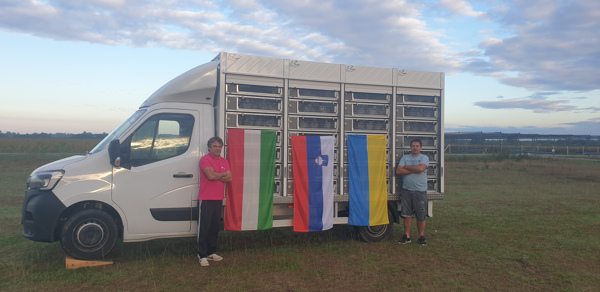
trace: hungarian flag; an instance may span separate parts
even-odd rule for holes
[[[389,224],[387,208],[386,153],[386,139],[385,135],[348,135],[347,141],[349,174],[349,202],[350,208],[348,224],[358,226],[373,226]]]
[[[334,157],[334,136],[291,136],[293,167],[294,189],[294,231],[298,232],[321,231],[333,228],[333,179]]]
[[[273,203],[276,147],[276,132],[272,131],[229,129],[227,133],[227,158],[229,162],[232,174],[232,182],[227,184],[224,226],[225,230],[261,230],[273,228]]]

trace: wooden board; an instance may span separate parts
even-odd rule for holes
[[[103,260],[80,260],[74,259],[68,256],[66,256],[66,269],[76,269],[86,267],[91,267],[98,266],[109,265],[113,264],[113,261],[107,260],[109,261]]]

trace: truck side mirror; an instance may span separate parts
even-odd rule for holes
[[[109,161],[112,166],[117,167],[122,167],[126,169],[131,169],[131,165],[129,157],[129,149],[127,146],[128,140],[125,141],[124,144],[121,144],[118,139],[115,139],[110,142],[108,147]]]
[[[118,139],[113,139],[109,144],[108,151],[110,164],[116,167],[120,167],[120,159],[121,161],[120,154],[120,143]]]

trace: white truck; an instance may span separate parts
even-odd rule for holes
[[[226,139],[228,129],[265,129],[277,132],[276,169],[274,184],[273,227],[293,226],[293,182],[290,137],[294,135],[327,135],[335,137],[334,182],[334,224],[347,224],[349,211],[348,176],[346,137],[350,134],[378,134],[387,136],[387,168],[389,225],[357,227],[360,237],[367,241],[380,241],[388,235],[394,222],[399,222],[398,185],[395,175],[395,167],[403,154],[410,151],[410,140],[417,138],[422,141],[422,153],[429,157],[428,180],[429,214],[432,214],[433,200],[443,199],[444,183],[443,123],[444,73],[323,63],[263,57],[221,52],[210,62],[196,67],[165,84],[147,99],[136,112],[87,154],[67,158],[42,166],[34,171],[28,179],[22,213],[23,236],[31,240],[45,242],[60,241],[65,252],[74,258],[85,259],[101,258],[111,251],[121,237],[124,243],[196,235],[199,180],[198,161],[207,152],[206,141],[216,135]]]

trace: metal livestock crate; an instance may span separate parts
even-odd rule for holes
[[[355,118],[345,118],[345,128],[347,132],[361,131],[375,133],[388,133],[390,129],[389,120],[385,119],[377,119]]]
[[[355,117],[363,117],[384,118],[388,118],[390,113],[390,106],[387,104],[376,104],[354,103],[345,103],[345,116],[348,117],[350,116]]]
[[[410,135],[396,135],[396,147],[401,148],[409,148],[410,146],[410,142],[415,139],[419,139],[421,141],[423,150],[424,149],[431,148],[436,148],[436,150],[439,146],[439,140],[437,136],[432,136]]]
[[[396,110],[397,114],[397,118],[402,119],[421,119],[438,120],[438,111],[436,107],[415,106],[407,105],[398,106]]]
[[[291,100],[288,102],[289,114],[298,114],[330,116],[337,116],[339,111],[338,108],[338,101],[327,101],[329,102],[306,100]]]
[[[261,85],[251,84],[227,83],[226,86],[226,92],[230,94],[243,94],[252,95],[273,96],[282,96],[283,88],[276,86]]]
[[[282,126],[281,120],[283,116],[270,114],[271,115],[264,114],[260,114],[238,113],[228,112],[226,124],[227,128],[242,128],[253,129],[280,130]]]
[[[438,105],[439,103],[439,96],[422,95],[408,94],[401,94],[397,95],[397,103],[402,104],[431,104]]]
[[[289,88],[289,97],[293,99],[297,98],[308,99],[312,99],[327,100],[325,99],[338,100],[339,98],[339,91],[335,90],[312,89],[304,88]]]
[[[256,97],[246,96],[227,95],[227,99],[226,106],[227,111],[233,111],[256,112],[269,112],[280,113],[282,110],[282,99],[280,98]]]
[[[315,131],[330,130],[334,131],[338,129],[338,117],[308,117],[294,116],[290,115],[288,119],[288,128],[291,130],[302,130],[306,131],[315,130]]]
[[[345,94],[345,100],[348,101],[359,101],[366,102],[385,103],[389,103],[391,99],[391,95],[389,94],[384,93],[362,92],[356,92],[346,91]]]
[[[397,123],[397,128],[396,130],[398,134],[408,134],[412,133],[417,134],[439,134],[439,129],[437,121],[427,121],[405,120],[398,120]]]

